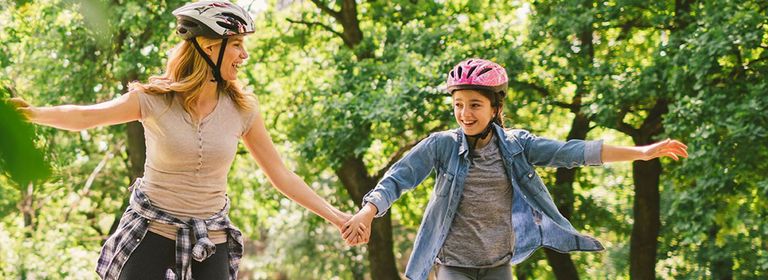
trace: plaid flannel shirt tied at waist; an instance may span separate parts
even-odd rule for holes
[[[229,248],[230,279],[236,279],[239,264],[243,251],[243,244],[242,233],[231,222],[228,216],[231,201],[227,198],[225,206],[222,210],[205,220],[195,218],[185,221],[152,206],[150,200],[141,189],[140,178],[132,188],[132,193],[129,206],[122,218],[117,232],[109,238],[102,249],[97,268],[97,273],[104,279],[118,279],[121,270],[131,253],[138,245],[146,233],[151,221],[177,226],[175,257],[176,262],[175,277],[171,278],[187,280],[192,279],[191,266],[191,257],[200,263],[215,253],[216,247],[208,237],[208,230],[226,230],[228,236],[227,241]],[[197,238],[195,242],[191,241],[193,236]]]

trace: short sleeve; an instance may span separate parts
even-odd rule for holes
[[[242,123],[241,136],[245,136],[250,130],[254,122],[259,114],[258,104],[254,99],[251,103],[251,108],[247,110],[242,110],[241,115]]]
[[[143,121],[155,115],[158,110],[166,107],[165,96],[159,95],[148,94],[143,92],[137,92],[139,99],[139,103],[141,116],[140,120]]]

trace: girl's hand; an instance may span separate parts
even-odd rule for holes
[[[342,236],[348,245],[353,246],[366,243],[369,241],[371,230],[371,223],[377,211],[376,207],[372,203],[368,203],[343,226],[343,231]]]
[[[35,108],[32,106],[27,102],[21,98],[17,97],[16,97],[9,99],[11,105],[15,107],[17,111],[19,111],[27,120],[31,120],[33,116],[33,112],[31,111]]]
[[[663,141],[641,147],[643,154],[641,160],[649,160],[666,156],[678,161],[680,157],[688,158],[687,146],[679,141],[671,139],[667,139]]]

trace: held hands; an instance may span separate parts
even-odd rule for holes
[[[345,240],[347,245],[352,246],[367,243],[369,240],[371,232],[371,223],[377,211],[376,207],[372,203],[367,203],[362,209],[343,225],[342,236]]]
[[[687,149],[688,147],[678,140],[667,139],[662,141],[652,144],[640,147],[642,152],[642,156],[639,160],[649,160],[666,156],[678,161],[680,157],[687,158],[688,156]]]

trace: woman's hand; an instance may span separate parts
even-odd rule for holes
[[[15,107],[17,111],[18,111],[28,120],[32,120],[33,116],[33,109],[36,108],[21,98],[17,97],[16,97],[9,99],[11,105]]]
[[[345,240],[347,245],[353,246],[366,243],[369,241],[371,230],[371,223],[377,211],[376,207],[372,203],[368,203],[344,225],[343,228],[342,236]]]
[[[344,225],[354,216],[352,215],[344,212],[338,211],[336,214],[337,218],[336,220],[332,222],[337,229],[339,230],[340,234],[343,234],[344,230]]]
[[[662,141],[652,144],[640,147],[642,150],[642,156],[641,160],[649,160],[666,156],[678,161],[680,157],[687,158],[688,156],[687,150],[687,146],[681,142],[677,140],[667,139]]]

